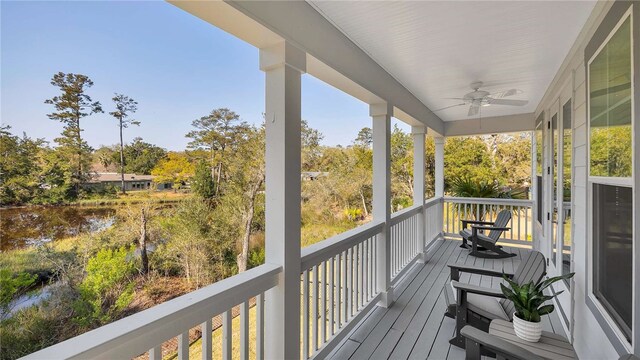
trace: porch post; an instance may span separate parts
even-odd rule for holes
[[[425,227],[426,223],[425,218],[426,210],[424,209],[425,195],[425,134],[426,130],[424,126],[412,126],[413,147],[414,151],[413,157],[414,161],[413,172],[413,204],[418,205],[419,204],[423,206],[421,216],[418,216],[417,240],[421,253],[421,259],[424,260],[425,250],[425,234],[426,230]]]
[[[390,162],[390,138],[391,132],[390,119],[392,115],[392,107],[389,103],[370,104],[370,116],[372,117],[373,141],[373,220],[384,222],[383,230],[377,238],[377,287],[381,294],[380,306],[389,307],[393,302],[393,292],[390,281],[390,243],[389,226],[391,205],[390,200],[391,195]]]
[[[442,136],[434,136],[435,152],[435,196],[440,198],[444,197],[444,150],[445,138]],[[438,221],[440,228],[440,233],[442,237],[443,232],[444,214],[444,201],[442,200],[438,206],[440,210],[438,212],[439,216]]]
[[[265,115],[266,137],[266,262],[282,266],[282,272],[277,286],[266,293],[265,300],[265,322],[269,328],[265,333],[265,359],[289,359],[300,358],[300,226],[301,216],[300,199],[301,189],[300,176],[301,164],[301,74],[306,68],[306,54],[289,44],[284,42],[274,46],[260,50],[260,66],[266,75],[266,110]]]

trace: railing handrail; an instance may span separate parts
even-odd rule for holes
[[[505,205],[522,206],[533,206],[533,200],[515,199],[493,198],[482,198],[460,197],[451,197],[445,196],[443,201],[454,203],[479,204]]]
[[[421,204],[417,204],[401,210],[391,214],[389,227],[395,225],[405,220],[422,211],[423,205]]]
[[[444,201],[444,197],[440,196],[438,197],[432,197],[428,199],[426,199],[424,205],[425,209],[429,208]]]
[[[265,264],[168,301],[65,341],[26,356],[24,359],[44,359],[63,358],[67,359],[106,358],[132,358],[185,331],[243,302],[276,286],[278,282],[278,275],[282,270],[281,265]]]
[[[301,272],[302,272],[340,253],[345,250],[350,248],[357,243],[380,233],[384,226],[384,221],[372,221],[366,224],[339,234],[320,242],[311,245],[301,249]]]

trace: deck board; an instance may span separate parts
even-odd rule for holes
[[[514,272],[527,250],[505,246],[505,250],[515,253],[519,256],[505,259],[485,259],[468,256],[468,251],[459,247],[461,241],[453,240],[439,240],[428,252],[425,263],[417,263],[404,279],[400,280],[396,286],[394,297],[396,302],[389,308],[375,307],[354,329],[347,337],[328,357],[334,359],[442,359],[460,360],[464,358],[464,351],[448,343],[455,332],[455,320],[444,317],[445,304],[443,288],[448,282],[450,273],[447,263],[462,263],[470,265],[487,267],[502,271]],[[460,279],[478,285],[498,288],[502,280],[496,277],[463,274]],[[565,336],[558,314],[554,312],[551,316],[556,318],[545,317],[543,324],[545,330],[555,332]]]

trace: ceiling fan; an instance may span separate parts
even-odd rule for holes
[[[499,105],[518,106],[523,106],[529,103],[527,100],[504,99],[507,97],[523,93],[518,89],[511,89],[504,91],[493,93],[479,89],[483,86],[483,82],[479,81],[470,84],[470,86],[473,91],[464,95],[462,98],[447,98],[450,99],[464,101],[461,103],[434,110],[439,111],[460,106],[469,105],[468,116],[474,116],[478,113],[481,106]]]

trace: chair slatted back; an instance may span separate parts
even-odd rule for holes
[[[536,282],[540,281],[546,272],[546,261],[544,255],[538,251],[532,250],[522,257],[522,261],[519,265],[513,279],[517,284],[522,285],[532,281]],[[514,303],[506,299],[501,299],[500,302],[506,313],[511,319],[515,309]]]
[[[507,226],[510,221],[512,216],[510,211],[505,209],[499,212],[493,226],[501,228],[507,227]],[[499,230],[491,230],[488,237],[497,242],[500,236],[502,235],[503,231]]]

